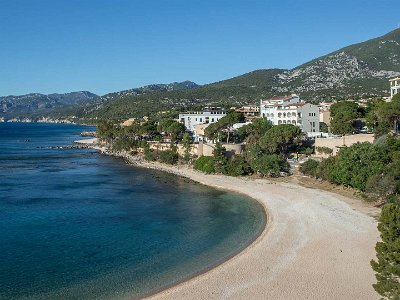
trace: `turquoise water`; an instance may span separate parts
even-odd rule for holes
[[[120,160],[100,155],[93,150],[79,149],[51,149],[46,147],[53,145],[67,145],[80,138],[78,133],[89,128],[75,125],[0,123],[0,299],[117,299],[132,298],[149,293],[180,281],[217,264],[246,246],[265,226],[264,212],[260,205],[251,199],[235,194],[213,189],[170,174],[128,166]]]

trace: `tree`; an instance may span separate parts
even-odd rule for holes
[[[277,154],[265,154],[258,158],[257,158],[254,164],[255,171],[265,176],[279,176],[281,171],[282,172],[289,172],[290,168],[290,166],[285,157],[281,155]]]
[[[369,114],[369,123],[373,122],[374,126],[374,132],[376,136],[380,136],[389,132],[394,129],[395,123],[399,127],[400,119],[400,92],[393,97],[391,102],[384,102],[379,104],[375,106]]]
[[[179,140],[185,132],[185,125],[175,120],[169,119],[164,119],[160,121],[158,126],[157,127],[158,131],[166,133],[170,135],[172,140],[175,141]]]
[[[232,126],[237,123],[242,122],[244,121],[244,117],[243,114],[235,111],[229,111],[226,116],[225,116],[218,121],[221,125],[221,129],[227,131],[227,139],[226,143],[229,143],[230,133],[232,129]]]
[[[327,133],[329,132],[329,128],[327,124],[323,122],[320,122],[319,124],[320,132]]]
[[[99,139],[103,140],[108,143],[111,143],[116,136],[116,134],[117,130],[115,125],[112,121],[108,121],[102,120],[97,123],[96,132],[97,130],[97,135],[99,138]]]
[[[228,162],[225,170],[225,174],[229,176],[240,176],[249,174],[251,172],[251,168],[250,167],[243,156],[238,154],[235,154]]]
[[[334,183],[346,185],[356,188],[362,191],[365,191],[367,179],[371,176],[383,173],[386,164],[390,161],[388,155],[384,147],[377,145],[376,146],[367,142],[362,143],[357,143],[347,148],[342,149],[336,158],[334,166],[330,171],[329,177]]]
[[[378,227],[382,241],[376,244],[377,261],[373,260],[371,261],[371,265],[376,274],[377,283],[373,285],[374,289],[382,296],[387,299],[400,299],[400,206],[393,204],[388,204],[383,207],[379,221]]]
[[[178,154],[172,149],[167,149],[169,150],[162,151],[160,152],[160,156],[159,158],[162,163],[171,164],[171,165],[176,164],[176,163],[178,160]]]
[[[197,170],[201,171],[207,174],[211,174],[215,172],[214,163],[214,158],[209,156],[200,156],[194,163],[194,169]]]
[[[186,132],[183,136],[182,141],[184,152],[183,156],[183,160],[187,162],[190,160],[191,156],[192,140],[189,134],[187,133]]]
[[[348,134],[353,132],[355,128],[354,123],[357,118],[361,116],[361,112],[357,103],[348,101],[343,101],[335,103],[331,106],[331,118],[332,116],[331,126],[332,132],[336,134]]]
[[[300,128],[294,125],[290,124],[284,124],[280,125],[274,126],[263,135],[260,140],[260,144],[261,148],[265,150],[269,153],[278,153],[283,155],[287,154],[289,147],[299,144],[303,136],[303,134]]]
[[[151,150],[149,145],[146,141],[146,144],[144,146],[144,156],[145,160],[150,161],[154,161],[156,159],[154,153],[154,151],[152,149]]]
[[[250,124],[243,126],[239,128],[238,133],[243,136],[247,144],[251,144],[258,143],[259,139],[270,129],[271,129],[273,125],[272,122],[264,118],[258,118],[253,120]]]
[[[221,145],[221,143],[217,143],[213,151],[214,164],[216,173],[224,173],[226,165],[227,165],[226,148]]]
[[[221,128],[220,127],[218,123],[217,121],[217,123],[213,123],[208,125],[205,129],[204,132],[206,137],[214,142],[215,141],[219,141],[219,137]]]

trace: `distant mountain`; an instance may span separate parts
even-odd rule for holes
[[[92,93],[85,91],[79,91],[81,92],[76,92],[61,94],[51,94],[47,95],[35,93],[19,96],[10,96],[0,97],[0,117],[8,119],[13,118],[33,117],[52,114],[59,110],[75,106],[85,101],[97,98],[98,96]]]
[[[89,115],[97,117],[120,118],[145,115],[155,111],[171,109],[182,110],[187,108],[205,105],[218,105],[231,106],[256,103],[261,99],[283,94],[294,93],[300,94],[303,99],[315,103],[326,100],[357,98],[380,96],[387,96],[389,92],[388,78],[400,76],[400,28],[383,36],[346,47],[334,52],[316,59],[290,70],[280,69],[274,69],[258,70],[226,80],[185,90],[162,91],[149,94],[138,94],[133,96],[128,94],[116,95],[105,105],[96,109],[86,111]]]
[[[29,118],[35,120],[42,117],[63,118],[71,116],[87,116],[91,111],[101,109],[107,103],[122,97],[134,97],[159,92],[177,91],[199,87],[195,82],[188,81],[177,82],[166,84],[154,84],[132,89],[111,93],[101,96],[85,91],[62,94],[51,94],[47,95],[35,93],[19,96],[10,96],[0,97],[0,118],[9,119],[18,119]]]
[[[289,70],[283,69],[274,69],[258,70],[226,80],[201,86],[189,81],[167,84],[156,84],[109,94],[84,100],[73,106],[68,106],[68,109],[60,109],[54,105],[59,114],[72,114],[84,118],[109,118],[122,119],[130,117],[138,117],[160,111],[175,109],[180,111],[207,105],[216,105],[229,107],[252,103],[257,104],[259,100],[278,95],[297,93],[305,100],[316,103],[325,100],[373,97],[378,96],[387,96],[389,92],[388,78],[400,76],[400,28],[383,36],[346,47]],[[13,106],[18,106],[20,112],[41,111],[35,107],[50,105],[45,101],[37,104],[33,103],[28,105],[28,109],[24,109],[23,105],[5,104],[2,96],[0,104],[3,109],[3,113],[11,111]]]
[[[111,104],[122,99],[133,99],[138,98],[141,96],[146,97],[146,96],[150,97],[150,95],[157,94],[188,90],[193,89],[200,86],[191,81],[185,81],[183,82],[175,82],[167,84],[153,84],[131,89],[107,94],[97,98],[95,101],[87,101],[81,104],[81,108],[77,111],[77,115],[84,117],[88,116],[93,117],[102,117],[102,115],[98,115],[98,112],[108,110]],[[137,110],[143,110],[146,105],[145,103],[142,103],[140,107],[136,107]]]

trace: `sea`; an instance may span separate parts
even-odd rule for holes
[[[0,123],[0,299],[131,299],[143,297],[179,283],[212,268],[241,251],[258,236],[265,226],[266,220],[263,208],[256,201],[241,195],[211,188],[177,176],[159,171],[126,165],[123,160],[99,154],[93,149],[68,149],[57,147],[72,145],[74,140],[81,139],[80,132],[94,129],[93,127],[65,124],[19,123]]]

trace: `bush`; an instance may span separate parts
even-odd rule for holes
[[[197,170],[204,172],[204,173],[209,174],[215,173],[214,158],[209,156],[200,156],[194,163],[194,169]]]
[[[318,161],[311,159],[309,159],[300,165],[300,172],[303,172],[301,173],[315,177],[316,177],[316,172],[318,167],[320,163]]]
[[[171,150],[164,150],[166,151],[161,151],[160,154],[159,158],[162,163],[170,164],[172,165],[177,163],[178,159],[178,155],[175,151]]]
[[[233,158],[229,160],[225,169],[225,174],[229,176],[240,176],[249,174],[251,172],[251,168],[242,155],[234,155]]]
[[[377,283],[373,285],[374,289],[383,297],[387,299],[400,299],[400,283],[399,285],[400,272],[400,207],[394,204],[388,204],[383,207],[379,221],[378,228],[380,232],[381,241],[377,242],[376,247],[375,246],[377,260],[372,260],[371,265],[376,274]]]
[[[154,154],[154,151],[150,149],[149,145],[146,143],[144,147],[144,156],[145,160],[150,161],[155,161],[156,158]]]
[[[335,166],[336,158],[337,157],[330,157],[326,159],[324,159],[322,160],[317,167],[315,176],[323,180],[333,183],[334,181],[331,174],[332,173]]]
[[[325,147],[316,147],[316,150],[318,153],[327,154],[329,155],[333,153],[333,149],[323,146]]]
[[[282,172],[287,172],[291,169],[289,164],[283,155],[275,154],[264,154],[264,155],[257,159],[254,165],[255,165],[256,170],[253,170],[263,175],[272,176],[279,176],[281,171]]]

